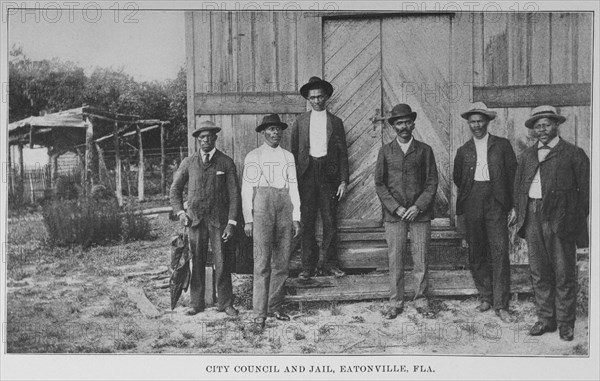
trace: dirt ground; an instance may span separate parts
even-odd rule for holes
[[[579,308],[574,342],[562,342],[557,332],[534,338],[527,335],[528,330],[535,321],[535,309],[530,296],[525,295],[510,304],[517,322],[509,325],[502,323],[491,310],[483,314],[476,311],[477,301],[473,298],[464,299],[448,298],[429,300],[427,304],[416,306],[412,301],[397,319],[388,321],[381,315],[387,304],[382,300],[354,302],[317,302],[286,305],[286,311],[293,317],[289,323],[268,319],[264,332],[253,330],[251,310],[251,275],[233,275],[240,317],[230,318],[212,308],[191,318],[182,314],[190,300],[188,294],[184,294],[177,308],[170,311],[169,290],[161,287],[167,280],[164,274],[156,274],[168,267],[169,237],[176,232],[176,225],[161,217],[151,219],[155,240],[89,248],[50,248],[46,246],[43,222],[34,216],[8,222],[7,278],[7,352],[12,353],[233,353],[256,354],[371,354],[375,353],[418,354],[529,355],[587,356],[589,335],[587,309]],[[156,318],[146,318],[128,297],[127,288],[140,288],[161,314]],[[127,274],[154,272],[126,279]]]

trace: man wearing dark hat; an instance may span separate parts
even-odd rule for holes
[[[415,300],[424,296],[427,286],[427,267],[426,256],[429,246],[431,234],[431,222],[438,181],[438,175],[434,155],[430,146],[413,138],[413,132],[417,115],[407,104],[398,104],[393,109],[388,122],[394,129],[397,135],[396,139],[381,148],[377,160],[375,178],[376,191],[384,211],[384,221],[389,260],[390,278],[390,307],[384,316],[388,319],[393,319],[404,310],[404,259],[407,252],[407,236],[410,229],[411,247],[413,261],[414,293]]]
[[[589,187],[590,165],[589,158],[582,149],[562,139],[558,134],[559,126],[567,119],[550,106],[540,106],[533,109],[531,116],[525,123],[526,127],[532,130],[537,140],[536,144],[524,151],[519,164],[515,181],[515,206],[518,234],[527,241],[530,269],[536,305],[538,320],[529,331],[530,335],[536,336],[555,331],[558,325],[560,339],[567,341],[573,340],[576,314],[576,299],[578,287],[576,260],[576,240],[579,234],[587,230],[587,217],[589,213]]]
[[[203,121],[192,134],[198,142],[201,149],[183,160],[174,176],[174,180],[170,189],[170,201],[174,212],[184,226],[189,226],[189,236],[193,267],[190,284],[191,308],[186,311],[186,315],[194,315],[205,310],[205,265],[207,260],[208,244],[210,239],[216,270],[217,300],[217,309],[232,317],[239,314],[233,306],[234,297],[232,290],[231,273],[223,246],[229,243],[233,236],[240,202],[235,164],[231,158],[215,148],[218,133],[221,129],[210,121]],[[186,184],[188,185],[187,213],[183,206],[183,191]]]
[[[464,214],[466,225],[467,240],[469,244],[469,262],[472,275],[481,300],[477,309],[481,312],[487,311],[493,306],[497,316],[505,323],[512,323],[512,318],[508,310],[510,291],[510,272],[508,226],[508,213],[513,206],[512,191],[517,164],[516,156],[512,147],[507,139],[488,134],[488,124],[496,117],[496,113],[487,109],[483,103],[479,103],[460,115],[467,121],[473,137],[458,149],[454,161],[454,172],[453,179],[458,189],[456,208],[456,215]]]
[[[327,275],[342,276],[346,274],[338,268],[336,248],[337,244],[337,204],[344,196],[349,179],[348,157],[344,127],[341,119],[326,110],[326,103],[333,93],[333,88],[330,83],[317,77],[312,77],[300,90],[301,95],[309,101],[312,110],[299,116],[292,125],[291,150],[296,159],[300,194],[302,205],[302,223],[303,227],[302,244],[302,262],[303,270],[298,277],[306,279],[314,275],[315,271]],[[316,226],[317,213],[320,213],[323,225],[323,240],[319,251],[316,239]]]
[[[245,222],[244,232],[254,240],[253,252],[254,260],[253,303],[254,314],[260,328],[264,328],[267,315],[283,321],[291,320],[282,310],[285,287],[285,282],[288,277],[289,260],[291,252],[292,232],[296,238],[300,233],[300,197],[298,191],[295,161],[293,155],[288,151],[280,147],[283,132],[288,126],[282,122],[277,114],[264,116],[261,124],[255,128],[257,132],[261,132],[264,138],[264,144],[248,153],[245,159],[242,186],[242,206]]]

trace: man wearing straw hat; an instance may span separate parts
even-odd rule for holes
[[[530,117],[525,123],[537,139],[536,144],[522,153],[515,180],[515,206],[518,234],[527,241],[530,269],[536,305],[538,320],[529,331],[530,335],[538,336],[548,332],[554,332],[558,326],[560,340],[573,341],[578,285],[576,259],[576,241],[579,234],[587,229],[587,217],[589,213],[589,187],[590,165],[589,158],[582,149],[566,141],[559,136],[559,125],[565,122],[566,118],[558,113],[554,106],[540,106],[533,109]]]
[[[424,297],[427,286],[427,261],[426,255],[429,248],[431,233],[431,222],[438,183],[438,174],[432,147],[413,138],[413,132],[417,115],[407,104],[398,104],[392,110],[388,123],[394,128],[397,138],[380,149],[376,165],[375,182],[376,190],[384,211],[385,234],[388,247],[390,278],[390,305],[384,317],[392,320],[404,311],[404,262],[407,251],[407,239],[409,229],[411,237],[411,248],[413,260],[414,300]]]
[[[198,142],[201,149],[182,161],[175,175],[170,191],[170,201],[174,212],[184,226],[189,226],[189,236],[193,267],[190,284],[191,308],[186,311],[186,315],[194,315],[205,310],[205,266],[207,259],[209,239],[212,247],[216,272],[217,298],[217,310],[231,316],[237,316],[238,312],[233,306],[234,295],[232,291],[231,270],[228,265],[229,261],[225,256],[226,250],[222,247],[233,238],[240,201],[235,164],[231,158],[215,148],[218,132],[222,129],[210,121],[203,121],[192,134]],[[186,213],[183,207],[183,189],[188,183],[188,208]]]
[[[248,153],[245,159],[242,186],[242,206],[245,222],[244,232],[254,240],[253,250],[254,264],[253,297],[253,307],[256,321],[260,328],[264,328],[267,315],[286,322],[291,318],[282,311],[282,307],[285,289],[285,282],[288,277],[288,272],[292,238],[300,235],[300,202],[294,157],[290,152],[280,147],[283,132],[287,127],[276,114],[264,116],[261,124],[255,130],[263,134],[264,144]]]
[[[488,125],[496,116],[495,112],[487,109],[484,103],[479,102],[460,116],[467,121],[473,137],[458,149],[454,161],[454,169],[453,180],[458,188],[456,214],[465,216],[467,240],[469,244],[469,262],[472,275],[481,300],[477,309],[481,312],[485,312],[493,306],[496,314],[503,322],[509,323],[513,321],[508,309],[510,294],[510,272],[508,226],[508,213],[513,206],[512,195],[517,162],[513,148],[508,140],[488,133]]]
[[[312,110],[301,115],[294,122],[291,129],[291,150],[296,159],[300,193],[302,204],[302,264],[303,270],[298,277],[306,280],[317,273],[325,275],[344,276],[345,274],[339,267],[337,252],[337,205],[344,196],[349,180],[349,168],[345,132],[342,120],[328,111],[326,105],[334,90],[330,83],[317,77],[311,77],[308,82],[300,88],[301,95],[310,102]],[[316,222],[318,213],[320,213],[323,227],[323,236],[320,250],[316,240]]]

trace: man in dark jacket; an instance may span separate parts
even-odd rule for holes
[[[438,175],[434,155],[430,146],[414,139],[412,135],[417,115],[407,104],[398,104],[393,109],[388,122],[395,130],[398,137],[380,149],[376,166],[375,181],[376,191],[383,207],[386,238],[388,246],[390,277],[390,307],[384,316],[388,319],[393,319],[404,310],[404,260],[407,250],[407,235],[410,228],[411,240],[411,248],[414,266],[413,270],[415,299],[423,297],[427,286],[427,266],[426,257],[431,235],[431,222],[438,181]]]
[[[223,246],[229,243],[234,234],[238,210],[241,206],[235,164],[231,158],[215,148],[218,133],[221,129],[210,121],[203,121],[192,134],[199,142],[200,150],[183,160],[175,175],[170,191],[170,201],[174,212],[184,226],[189,226],[189,236],[193,266],[190,284],[191,307],[185,314],[194,315],[205,309],[205,265],[207,261],[208,243],[210,239],[215,264],[218,301],[217,309],[232,317],[239,314],[233,306],[234,297],[232,292],[231,271]],[[186,184],[188,185],[187,214],[183,207],[183,191]]]
[[[454,162],[454,172],[453,179],[458,189],[456,214],[465,216],[467,239],[469,246],[469,261],[471,272],[481,300],[478,310],[482,312],[489,310],[493,306],[498,317],[505,323],[512,323],[512,318],[508,311],[510,292],[510,272],[508,226],[508,213],[512,207],[512,191],[517,164],[515,153],[508,140],[488,133],[488,124],[496,117],[496,113],[487,109],[484,104],[480,103],[460,115],[468,121],[473,137],[458,149]]]
[[[296,161],[301,202],[302,230],[302,271],[298,277],[306,279],[315,274],[315,269],[326,275],[342,276],[346,274],[339,267],[336,250],[337,242],[337,205],[345,194],[349,179],[348,157],[344,127],[341,119],[326,110],[326,103],[333,93],[333,88],[330,83],[317,77],[312,77],[299,91],[310,103],[312,110],[299,116],[293,124],[291,130],[291,149]],[[320,213],[323,225],[323,237],[320,251],[317,244],[315,227],[318,212]]]
[[[589,192],[590,162],[588,157],[582,149],[567,142],[558,136],[559,125],[567,119],[558,113],[553,106],[540,106],[533,109],[531,116],[525,123],[526,127],[533,130],[537,140],[536,144],[523,152],[516,175],[514,192],[518,234],[527,240],[530,269],[536,303],[538,320],[530,330],[530,335],[536,336],[555,331],[558,325],[560,339],[567,341],[573,340],[576,314],[576,299],[578,287],[576,259],[576,241],[579,234],[587,228],[587,217],[589,213]]]

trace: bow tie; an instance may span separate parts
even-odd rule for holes
[[[543,145],[540,147],[538,147],[538,150],[546,149],[551,150],[549,149],[553,148],[548,145]]]

